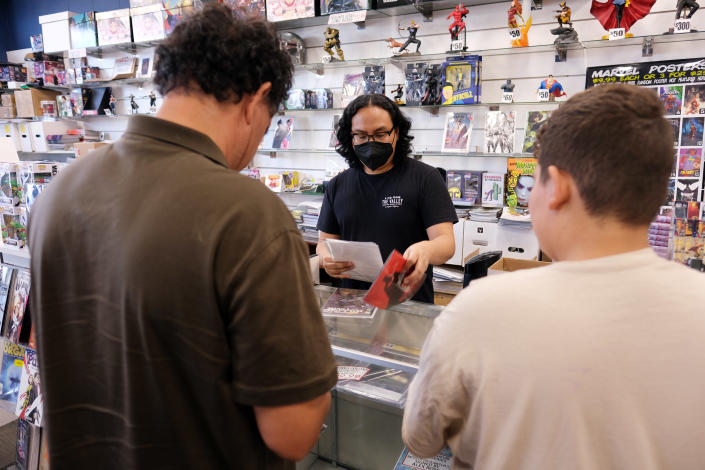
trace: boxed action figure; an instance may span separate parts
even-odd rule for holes
[[[131,9],[132,24],[134,40],[136,42],[143,42],[163,39],[165,36],[164,22],[165,24],[164,12],[160,3]]]
[[[316,5],[315,0],[266,0],[266,11],[268,21],[275,22],[312,17],[316,16]]]
[[[307,90],[299,89],[291,89],[286,100],[284,104],[285,109],[290,110],[298,110],[306,108],[306,96]]]
[[[441,90],[442,80],[442,72],[440,64],[432,64],[426,68],[424,80],[424,93],[421,99],[421,105],[436,105],[441,104],[442,100]]]
[[[330,89],[324,88],[319,88],[317,89],[307,90],[306,95],[306,108],[311,109],[329,109],[333,108],[333,93]]]
[[[409,63],[406,67],[405,78],[406,76],[406,104],[409,106],[416,106],[420,105],[424,95],[425,87],[426,70],[429,65],[426,63]]]
[[[364,94],[384,94],[385,90],[385,70],[384,66],[366,66],[363,73],[364,85]]]
[[[26,244],[27,238],[27,212],[26,208],[8,205],[4,205],[0,207],[0,212],[2,215],[2,237],[4,245],[14,246],[22,249]]]
[[[98,34],[98,43],[100,46],[116,44],[127,43],[132,41],[132,33],[130,16],[130,12],[128,8],[124,9],[96,13],[96,18]]]
[[[363,74],[357,73],[359,74],[346,74],[344,78],[341,101],[342,107],[345,107],[357,97],[364,94],[365,86],[365,82]]]
[[[79,48],[96,47],[98,44],[97,30],[95,12],[86,12],[69,17],[69,23],[71,38],[71,47],[75,49]]]
[[[162,0],[164,11],[164,27],[165,35],[168,36],[179,22],[187,15],[192,12],[194,8],[193,4],[193,0]]]
[[[470,171],[448,171],[446,175],[448,191],[452,199],[460,201],[464,201],[479,205],[482,200],[482,172]]]
[[[482,205],[490,207],[502,207],[504,202],[505,174],[485,172],[482,176]]]
[[[5,205],[14,205],[20,201],[16,197],[16,191],[18,184],[17,165],[12,163],[0,163],[0,204]]]
[[[447,57],[445,62],[442,65],[442,99],[444,105],[461,104],[476,104],[480,102],[481,84],[480,86],[481,64],[482,60],[481,56],[474,55],[462,57]]]
[[[320,15],[326,15],[347,12],[349,11],[362,10],[374,8],[374,0],[320,0]]]

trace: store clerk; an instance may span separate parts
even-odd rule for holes
[[[338,123],[337,136],[339,143],[336,149],[346,160],[350,168],[333,178],[328,184],[318,222],[319,238],[317,252],[321,258],[321,265],[330,276],[342,280],[337,283],[340,287],[367,289],[370,283],[349,279],[348,271],[354,267],[350,261],[333,261],[325,245],[326,238],[360,241],[372,241],[379,245],[383,261],[395,249],[404,255],[409,273],[403,283],[408,286],[426,274],[426,280],[413,299],[433,304],[432,265],[444,264],[453,254],[455,250],[453,225],[458,219],[444,181],[437,169],[410,158],[412,136],[408,135],[412,122],[402,114],[397,104],[383,94],[360,96],[348,105]]]

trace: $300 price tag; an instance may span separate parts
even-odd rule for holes
[[[691,20],[689,19],[677,19],[675,22],[674,27],[674,31],[677,33],[686,33],[690,32],[691,26]]]

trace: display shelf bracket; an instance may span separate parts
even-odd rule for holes
[[[567,48],[565,44],[556,43],[555,46],[555,51],[554,62],[566,62],[567,60]]]
[[[425,111],[434,116],[440,115],[439,114],[439,112],[441,105],[436,106],[432,105],[430,106],[422,106],[421,108]]]
[[[422,14],[425,22],[432,22],[433,18],[433,13],[432,2],[427,0],[414,0],[414,6],[418,12]]]
[[[358,30],[362,30],[366,29],[366,25],[365,21],[359,21],[361,22],[356,22],[354,23],[356,26]]]
[[[275,151],[271,151],[268,153],[270,158],[276,158],[277,156],[277,152]]]
[[[642,57],[651,57],[653,54],[653,44],[654,38],[651,36],[647,36],[649,37],[644,37],[642,43]]]

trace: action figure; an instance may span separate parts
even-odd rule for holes
[[[559,25],[559,28],[563,29],[564,25],[568,25],[568,27],[572,29],[571,14],[571,9],[567,5],[565,1],[560,3],[561,10],[555,10],[556,13],[559,13],[559,15],[555,15]]]
[[[551,34],[559,36],[554,42],[556,44],[577,41],[578,37],[577,32],[572,28],[571,13],[571,9],[567,5],[565,1],[560,3],[561,10],[555,10],[555,12],[560,14],[554,16],[558,22],[558,28],[551,29]]]
[[[607,0],[609,1],[592,0],[591,13],[602,25],[607,30],[618,28],[624,28],[626,33],[635,22],[644,17],[649,13],[656,0]],[[630,37],[634,35],[629,33],[625,35]],[[604,40],[608,36],[603,36]]]
[[[676,19],[679,19],[683,17],[683,14],[686,8],[688,9],[688,14],[684,17],[687,19],[691,19],[695,12],[699,9],[699,5],[697,0],[678,0],[676,10]]]
[[[505,84],[500,85],[500,89],[501,89],[506,93],[513,93],[515,86],[516,85],[511,82],[511,79],[507,79]]]
[[[450,13],[446,19],[450,19],[452,17],[454,21],[449,27],[449,31],[451,36],[451,40],[455,41],[459,40],[459,35],[461,31],[465,29],[466,25],[464,21],[465,16],[470,12],[467,9],[464,5],[464,3],[460,3],[456,7],[454,11]]]
[[[149,95],[150,101],[150,112],[152,113],[156,113],[156,100],[157,98],[155,92],[152,90]]]
[[[339,30],[329,27],[328,26],[324,33],[325,40],[324,45],[324,50],[328,53],[332,60],[334,60],[334,54],[332,49],[335,48],[339,57],[341,61],[345,60],[343,50],[342,52],[339,36]]]
[[[555,101],[555,98],[563,96],[567,96],[563,89],[562,85],[549,74],[547,79],[543,80],[539,86],[539,90],[544,89],[549,90],[549,101]]]
[[[131,93],[130,98],[131,114],[137,114],[138,112],[139,107],[135,100],[135,96],[132,94]]]
[[[440,104],[442,99],[441,88],[441,74],[440,65],[435,64],[426,70],[426,89],[424,95],[421,100],[421,105],[435,105]]]
[[[398,87],[391,91],[394,93],[394,100],[396,104],[400,105],[404,104],[402,100],[403,92],[403,85],[399,83]]]
[[[519,0],[513,0],[508,11],[508,27],[514,29],[519,28],[519,25],[516,19],[517,16],[522,19],[522,23],[524,21],[522,16],[523,10],[522,6]]]
[[[109,108],[111,112],[112,115],[117,115],[116,110],[116,99],[111,93],[111,95],[109,99]]]
[[[422,42],[415,37],[418,31],[418,25],[412,20],[407,28],[399,27],[398,28],[399,31],[404,30],[408,31],[409,35],[406,41],[397,52],[397,54],[401,54],[411,43],[416,44],[416,49],[415,53],[419,54],[419,49]]]

